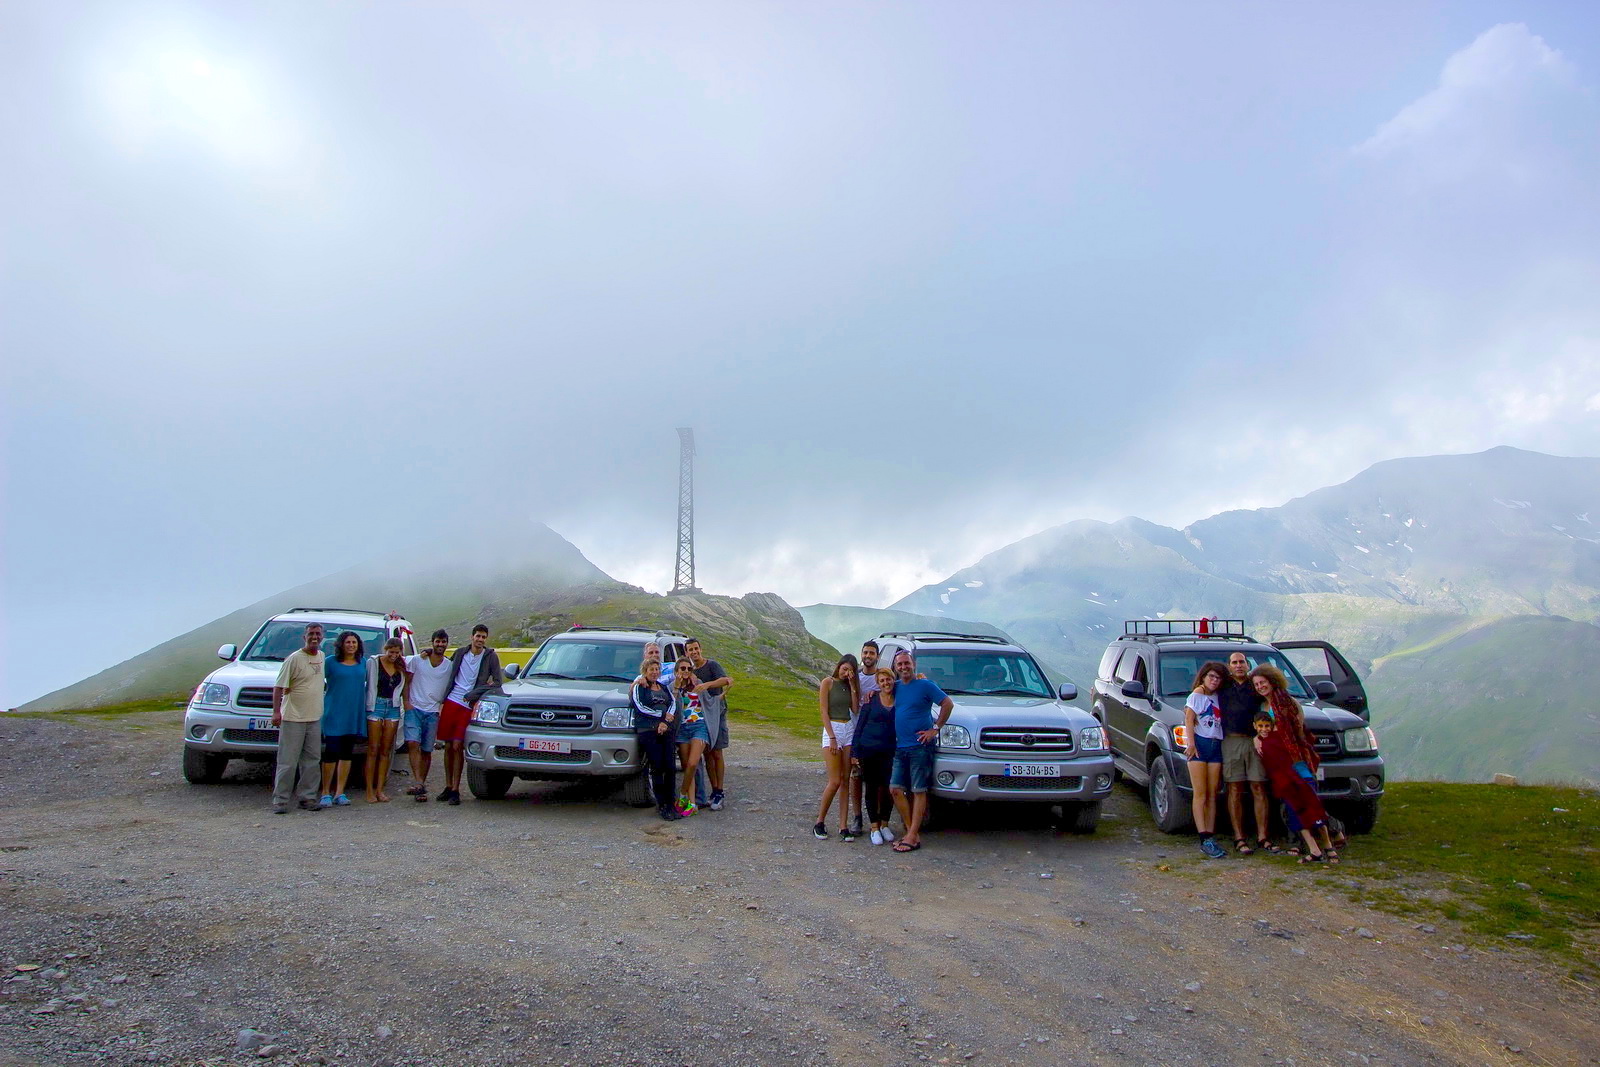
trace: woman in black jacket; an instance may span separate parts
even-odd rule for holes
[[[875,845],[890,843],[896,839],[888,823],[893,808],[889,787],[889,782],[896,742],[894,707],[894,674],[886,668],[874,672],[878,687],[863,706],[856,721],[851,762],[859,768],[863,785],[863,799],[871,826],[870,841]]]
[[[673,806],[674,746],[676,736],[673,694],[660,683],[661,663],[649,658],[640,665],[640,676],[630,688],[630,701],[633,712],[633,724],[640,753],[647,763],[659,815],[663,820],[672,821],[680,818]]]

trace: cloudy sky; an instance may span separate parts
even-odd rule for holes
[[[1178,525],[1225,508],[1277,503],[1394,456],[1514,445],[1565,454],[1600,455],[1600,15],[1589,3],[807,3],[20,3],[0,7],[0,349],[5,355],[0,704],[20,703],[257,598],[390,548],[453,532],[465,552],[488,525],[543,518],[614,575],[658,590],[671,583],[677,426],[693,425],[700,441],[700,580],[708,590],[882,605],[1015,538],[1067,519],[1135,514]]]

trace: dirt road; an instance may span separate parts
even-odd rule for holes
[[[1535,956],[1481,947],[1443,926],[1433,933],[1331,896],[1285,859],[1200,860],[1191,840],[1158,835],[1135,794],[1119,792],[1098,835],[1076,838],[1021,814],[987,819],[978,828],[934,832],[916,855],[808,836],[821,766],[796,757],[793,742],[742,731],[731,754],[728,809],[673,823],[578,790],[519,784],[507,800],[450,807],[406,801],[271,817],[264,774],[233,770],[222,786],[189,787],[178,772],[176,712],[97,721],[0,718],[0,974],[0,1064],[276,1062],[369,1065],[560,1063],[1415,1064],[1600,1063],[1595,994]],[[1359,840],[1340,876],[1361,878]]]

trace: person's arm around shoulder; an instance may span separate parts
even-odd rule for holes
[[[1198,719],[1194,704],[1195,696],[1192,692],[1185,704],[1185,722],[1187,742],[1185,746],[1185,756],[1192,761],[1197,755],[1197,737]]]
[[[700,682],[694,686],[696,693],[702,693],[714,689],[720,689],[725,693],[727,689],[731,688],[732,680],[717,661],[711,660],[707,662],[714,670],[714,677],[708,681]]]
[[[381,669],[378,656],[370,656],[367,660],[365,675],[366,679],[366,693],[365,698],[366,712],[369,717],[376,711],[375,706],[378,683],[378,673]]]
[[[408,712],[413,710],[411,687],[414,676],[416,655],[403,659],[405,675],[401,704],[403,712]]]

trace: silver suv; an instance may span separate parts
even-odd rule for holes
[[[1078,832],[1092,832],[1100,820],[1102,801],[1112,792],[1113,766],[1103,727],[1092,716],[1068,703],[1078,697],[1075,685],[1066,682],[1053,692],[1044,671],[1026,650],[1000,637],[940,632],[888,632],[878,636],[881,664],[892,665],[895,654],[904,649],[914,656],[917,671],[944,690],[954,701],[954,710],[939,736],[931,796],[942,800],[1006,802],[1061,806],[1063,824]]]
[[[479,800],[503,798],[514,780],[609,782],[622,789],[625,801],[637,807],[653,804],[647,766],[638,752],[628,691],[638,671],[646,643],[661,644],[665,663],[682,659],[687,636],[674,631],[635,627],[574,628],[548,637],[524,670],[508,667],[504,686],[477,701],[466,735],[465,761],[468,787]]]
[[[347,630],[358,634],[368,655],[377,655],[387,637],[399,636],[407,656],[415,653],[411,627],[401,615],[352,609],[296,608],[263,622],[241,651],[233,644],[223,644],[216,654],[228,663],[212,672],[193,690],[183,722],[183,769],[186,780],[197,785],[219,782],[233,758],[267,762],[275,758],[279,730],[272,723],[272,690],[284,658],[303,646],[304,628],[313,621],[324,626],[323,652],[332,657],[338,636]]]

